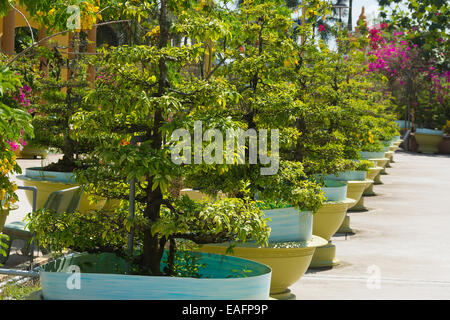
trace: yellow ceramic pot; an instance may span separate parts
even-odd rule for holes
[[[189,197],[190,199],[198,201],[214,201],[213,197],[212,197],[201,192],[197,190],[189,189],[182,189],[180,192],[180,197],[184,196],[185,195]],[[226,195],[221,192],[219,192],[217,196],[220,199],[226,198]]]
[[[384,168],[376,166],[378,167],[376,167],[370,168],[367,175],[367,179],[370,180],[374,180],[379,174],[382,170]]]
[[[347,215],[344,219],[343,223],[342,224],[336,233],[354,233],[353,229],[350,226],[350,216]]]
[[[350,181],[348,182],[348,186],[347,197],[356,201],[355,202],[354,204],[349,206],[349,211],[359,202],[365,190],[373,184],[373,181],[371,180],[366,179],[365,181]],[[347,215],[344,219],[343,223],[339,229],[337,233],[349,233],[353,232],[350,227],[350,217]]]
[[[355,212],[359,212],[368,211],[364,204],[364,196],[362,196],[359,201],[358,201],[354,207],[353,207],[348,211]],[[373,187],[373,184],[372,185]]]
[[[311,262],[315,249],[328,243],[325,239],[315,236],[314,235],[311,241],[279,243],[273,243],[268,245],[268,247],[261,247],[249,244],[234,246],[232,255],[238,257],[255,261],[269,266],[272,270],[271,287],[270,292],[272,298],[279,299],[290,299],[295,298],[287,288],[299,280],[307,270]],[[208,253],[221,254],[227,254],[228,244],[220,244],[218,245],[213,244],[202,246],[199,251]]]
[[[381,182],[380,178],[380,174],[383,169],[382,167],[373,167],[375,168],[370,168],[367,177],[367,179],[372,180],[375,182],[372,184],[364,191],[363,196],[374,196],[376,195],[373,189],[373,186],[381,183],[376,183],[378,182],[376,181]]]
[[[107,199],[104,206],[103,205],[102,211],[107,212],[112,212],[120,205],[121,201],[120,199]]]
[[[360,198],[357,202],[353,207],[349,208],[349,211],[359,211],[359,212],[363,211],[367,211],[367,209],[364,204],[364,197],[363,195],[366,190],[372,187],[373,188],[374,181],[372,180],[365,180],[369,183],[363,191],[363,192]]]
[[[385,158],[389,159],[389,161],[386,166],[386,168],[390,168],[390,166],[391,168],[390,163],[393,163],[394,152],[390,151],[385,153]]]
[[[361,198],[365,190],[372,185],[374,181],[366,179],[365,181],[350,181],[348,182],[348,186],[347,197],[356,201],[355,205],[350,205],[348,209],[352,209]]]
[[[107,200],[108,199],[97,196],[91,195],[84,193],[83,194],[81,198],[78,210],[82,213],[87,213],[92,211],[96,211],[101,210],[105,205]]]
[[[352,199],[348,199],[344,201],[334,202],[328,202],[324,203],[322,207],[313,215],[313,234],[325,239],[326,241],[330,240],[344,220],[348,208],[356,203],[356,201]]]
[[[17,179],[21,180],[24,186],[32,186],[37,188],[37,202],[36,202],[38,210],[42,208],[46,202],[51,193],[73,187],[78,185],[42,180],[32,179],[24,176],[18,176]],[[87,194],[83,193],[78,210],[83,213],[85,213],[96,210],[100,210],[104,206],[106,202],[106,198],[96,197],[97,196],[91,197]],[[29,202],[31,205],[33,202],[33,193],[29,191],[25,191],[26,195]]]
[[[382,167],[383,169],[386,168],[387,164],[388,164],[389,160],[388,158],[383,158],[381,159],[372,159],[370,160],[376,161],[377,165],[377,167]]]
[[[390,152],[395,152],[400,148],[398,146],[394,145],[392,146],[390,146]]]
[[[357,202],[352,199],[346,199],[348,200],[337,202],[326,202],[319,211],[313,215],[313,233],[328,241],[327,245],[316,248],[315,252],[311,261],[310,268],[316,268],[336,266],[340,263],[336,258],[336,249],[330,240],[342,224],[345,218],[348,207]]]
[[[417,142],[419,145],[418,152],[420,152],[426,154],[433,154],[438,153],[438,147],[440,143],[443,139],[443,135],[441,134],[425,134],[415,132],[415,138]]]

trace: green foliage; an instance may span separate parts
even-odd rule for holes
[[[14,182],[10,180],[10,173],[21,173],[21,169],[16,162],[16,155],[12,152],[10,143],[17,141],[25,134],[29,135],[33,135],[33,128],[31,125],[31,116],[22,110],[4,103],[11,103],[11,95],[16,92],[18,88],[21,84],[20,77],[7,68],[1,66],[0,71],[0,210],[7,208],[19,199],[15,193],[17,186]]]
[[[114,8],[120,17],[132,20],[126,33],[128,45],[102,48],[99,56],[89,59],[99,73],[94,89],[88,90],[82,85],[85,63],[79,59],[75,65],[80,80],[72,82],[74,103],[66,93],[59,93],[59,84],[47,82],[45,114],[59,128],[70,123],[64,134],[48,129],[51,137],[90,145],[80,161],[82,170],[77,171],[78,180],[86,190],[114,201],[113,207],[86,215],[76,214],[56,216],[50,212],[40,211],[29,215],[30,228],[37,231],[39,242],[61,252],[64,248],[95,252],[109,251],[125,255],[128,231],[133,230],[138,273],[158,275],[196,274],[199,266],[183,271],[172,265],[174,244],[180,238],[197,243],[267,241],[269,230],[260,208],[289,205],[304,210],[317,211],[325,200],[321,186],[312,177],[317,174],[328,174],[351,170],[367,170],[374,163],[358,161],[362,150],[381,147],[381,142],[398,134],[390,116],[391,97],[377,90],[385,84],[380,76],[368,73],[363,48],[365,41],[345,41],[345,60],[340,52],[331,52],[322,41],[315,42],[313,29],[315,9],[307,12],[311,19],[301,28],[292,23],[292,11],[281,1],[244,1],[239,8],[232,10],[220,3],[162,0],[117,2]],[[267,176],[261,175],[262,164],[209,164],[205,163],[177,165],[172,162],[171,151],[177,144],[169,139],[176,128],[186,128],[192,132],[194,121],[203,121],[203,134],[207,129],[218,128],[223,134],[228,129],[280,130],[280,160],[278,173]],[[197,202],[177,195],[180,185],[193,187],[213,196],[216,200]],[[134,219],[128,219],[128,196],[130,180],[136,187],[136,214]],[[170,244],[172,255],[168,257],[169,270],[160,270],[166,244]],[[328,4],[323,1],[307,1],[322,14],[329,9]],[[67,108],[61,117],[49,117],[59,106]],[[278,156],[277,151],[270,148],[274,143],[270,141],[268,154]],[[217,201],[219,191],[228,197]],[[203,142],[202,151],[209,145]]]

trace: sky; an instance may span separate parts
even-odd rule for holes
[[[365,7],[365,13],[370,26],[371,25],[373,24],[373,19],[378,16],[378,12],[379,8],[377,0],[354,0],[353,3],[353,11],[352,9],[353,17],[353,26],[356,26],[359,17],[363,6]]]

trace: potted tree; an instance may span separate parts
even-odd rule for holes
[[[80,30],[74,30],[73,35],[70,40],[69,54],[65,53],[62,47],[52,42],[46,46],[38,46],[34,44],[8,61],[12,68],[25,75],[26,83],[17,98],[22,107],[32,114],[35,131],[35,136],[32,140],[27,137],[27,143],[22,151],[22,156],[34,158],[38,155],[45,158],[48,149],[62,153],[62,158],[56,163],[51,163],[43,167],[35,167],[27,168],[24,175],[17,178],[27,186],[36,186],[39,190],[37,198],[37,207],[41,208],[52,192],[70,187],[76,184],[75,169],[84,169],[82,155],[89,150],[90,146],[85,140],[75,140],[72,134],[70,126],[70,119],[79,109],[92,110],[93,106],[83,101],[90,84],[87,80],[87,73],[88,67],[85,56],[86,44],[85,33]],[[56,33],[66,29],[66,23],[68,15],[64,4],[45,1],[39,4],[26,2],[27,9],[37,22],[47,26],[47,31]],[[101,208],[107,200],[91,197],[85,192],[79,209],[86,212],[92,209]],[[88,7],[82,7],[87,17],[95,13],[89,13]],[[83,20],[83,26],[88,29],[90,25]],[[26,192],[27,196],[31,204],[31,193]],[[54,11],[48,8],[54,6]]]
[[[169,191],[195,164],[180,165],[172,161],[171,151],[177,144],[169,139],[176,128],[188,127],[197,120],[223,125],[224,129],[235,126],[235,121],[228,121],[222,116],[227,106],[237,102],[232,87],[225,79],[204,76],[195,70],[202,68],[206,40],[223,41],[231,39],[226,21],[218,19],[222,9],[204,3],[179,5],[163,0],[155,6],[153,1],[142,1],[120,12],[132,20],[132,39],[140,39],[136,45],[106,48],[95,62],[99,71],[106,76],[98,79],[95,88],[89,95],[89,102],[102,108],[80,111],[74,116],[73,129],[77,139],[86,139],[96,147],[87,154],[85,161],[90,165],[84,176],[96,176],[89,191],[104,193],[119,201],[106,210],[93,211],[88,215],[78,214],[54,216],[49,213],[30,214],[30,229],[35,231],[41,244],[56,250],[67,248],[84,253],[62,258],[43,267],[41,279],[44,298],[63,298],[110,299],[268,299],[271,274],[270,268],[247,260],[187,251],[185,241],[204,243],[231,241],[245,242],[251,240],[265,244],[269,231],[262,213],[254,201],[246,198],[231,198],[210,202],[196,202],[186,197],[178,198]],[[66,289],[66,272],[70,264],[79,265],[83,274],[91,281],[80,291]],[[102,290],[106,278],[111,284],[110,290]],[[181,36],[187,39],[183,45],[179,40]],[[182,155],[187,158],[191,156],[191,151]],[[189,39],[195,39],[194,45]]]

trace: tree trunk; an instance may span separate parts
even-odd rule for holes
[[[353,20],[352,19],[352,14],[353,0],[349,0],[349,7],[348,24],[348,30],[351,31],[352,31]]]
[[[143,260],[144,268],[148,269],[153,276],[162,275],[160,263],[164,250],[165,240],[159,240],[158,234],[152,235],[150,230],[144,231],[144,255]],[[148,176],[147,179],[148,184],[147,191],[147,205],[144,211],[144,216],[150,220],[152,224],[158,221],[160,217],[160,209],[163,198],[161,190],[159,186],[152,192],[153,181],[153,177]],[[168,17],[167,0],[161,0],[160,14],[159,18],[160,32],[160,37],[158,46],[160,49],[167,46],[169,39],[169,26]],[[162,110],[156,110],[154,116],[154,124],[153,131],[147,133],[152,142],[152,148],[157,149],[161,149],[162,137],[159,129],[163,123]],[[159,80],[157,97],[161,97],[166,92],[168,84],[167,75],[168,77],[168,70],[165,58],[163,56],[159,61]]]

